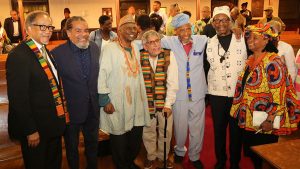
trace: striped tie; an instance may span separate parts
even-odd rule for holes
[[[47,53],[45,46],[43,45],[41,49],[43,58],[45,59],[48,64]]]
[[[189,57],[187,61],[186,71],[187,85],[188,95],[189,101],[192,101],[192,92],[190,78],[190,70]]]

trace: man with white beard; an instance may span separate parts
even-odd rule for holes
[[[66,43],[59,46],[52,51],[56,61],[58,70],[59,71],[63,81],[65,94],[67,102],[67,107],[70,114],[70,123],[67,127],[64,135],[66,151],[69,167],[71,169],[77,169],[81,168],[96,169],[97,167],[98,134],[99,122],[99,110],[98,101],[97,82],[99,71],[99,58],[100,54],[97,45],[93,42],[89,40],[88,24],[81,16],[73,16],[66,21],[66,29],[69,40]],[[87,167],[79,166],[78,146],[80,130],[83,133],[85,146],[85,152],[87,163]]]

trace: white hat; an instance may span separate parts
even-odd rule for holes
[[[228,6],[222,6],[218,7],[215,7],[213,13],[213,18],[218,14],[224,14],[228,16],[230,18],[231,18],[230,15],[230,10]]]

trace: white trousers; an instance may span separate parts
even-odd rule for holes
[[[158,158],[163,161],[164,153],[164,134],[165,118],[162,113],[163,112],[157,112],[157,114],[156,118],[152,118],[151,121],[151,125],[143,128],[143,140],[147,153],[147,159],[150,160],[154,160]],[[169,153],[170,147],[170,143],[172,135],[173,117],[173,115],[172,115],[168,117],[167,121],[167,125],[166,136],[167,136],[166,143],[166,148],[167,158]],[[157,133],[157,129],[156,131],[157,125],[157,121],[158,123],[158,136]]]
[[[205,121],[205,100],[204,98],[197,101],[192,102],[187,100],[185,101],[176,101],[173,107],[174,121],[175,139],[176,141],[175,152],[177,156],[184,156],[187,150],[185,146],[187,135],[189,133],[189,146],[188,150],[189,160],[194,161],[199,160],[200,156],[200,152],[202,148],[203,142],[204,131]]]

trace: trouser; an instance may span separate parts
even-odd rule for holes
[[[194,161],[199,160],[200,156],[200,152],[202,148],[203,142],[204,131],[205,121],[205,100],[204,98],[197,101],[190,101],[186,100],[182,101],[176,101],[173,107],[173,113],[174,113],[173,117],[174,121],[175,137],[176,142],[175,151],[176,155],[181,157],[185,156],[187,150],[185,145],[187,134],[189,134],[189,146],[188,150],[189,160]]]
[[[40,142],[37,147],[31,148],[33,147],[28,147],[28,143],[26,138],[20,140],[21,144],[21,148],[24,161],[24,164],[26,169],[61,169],[62,155],[61,137],[49,138],[45,139],[40,137]]]
[[[229,132],[230,142],[229,146],[230,158],[230,164],[234,166],[238,166],[239,163],[241,158],[241,153],[242,139],[241,130],[238,126],[236,119],[232,118],[230,115],[230,111],[232,104],[233,98],[231,97],[226,97],[220,96],[210,95],[210,100],[212,111],[213,122],[214,130],[215,152],[216,157],[219,164],[225,165],[227,157],[226,152],[226,143],[227,127],[229,123]]]
[[[87,164],[87,169],[95,169],[97,168],[97,164],[98,142],[99,119],[94,116],[93,113],[89,113],[85,122],[81,124],[72,124],[72,123],[66,127],[65,135],[64,135],[66,151],[67,158],[69,166],[70,169],[79,169],[79,154],[78,150],[79,138],[79,134],[81,130],[84,138],[85,152],[85,153]]]
[[[113,161],[117,169],[130,169],[130,165],[131,167],[140,150],[140,146],[142,142],[142,140],[143,126],[134,126],[131,130],[121,135],[116,135],[110,134],[110,141],[112,156]]]
[[[143,142],[145,146],[147,153],[147,159],[150,160],[156,160],[154,159],[158,158],[161,160],[165,159],[164,158],[164,136],[165,118],[162,112],[157,112],[157,116],[151,119],[151,123],[150,126],[144,127],[143,132]],[[172,135],[173,117],[173,115],[172,115],[167,118],[166,142],[166,153],[168,157],[168,155],[170,148],[170,143]],[[158,121],[158,138],[157,136],[157,132],[156,130],[157,124]]]
[[[244,150],[247,157],[248,155],[251,159],[254,165],[255,169],[261,169],[263,160],[255,153],[249,148],[252,146],[267,144],[274,143],[278,142],[278,136],[270,134],[263,134],[261,133],[255,134],[255,132],[251,131],[243,131],[243,136]]]

